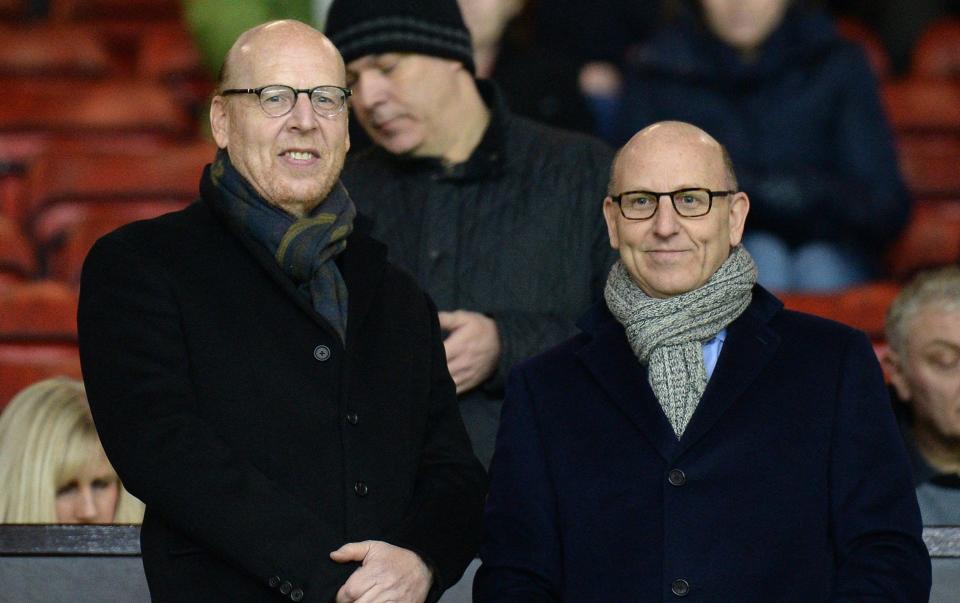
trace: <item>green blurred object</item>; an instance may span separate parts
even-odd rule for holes
[[[192,31],[201,54],[205,68],[216,78],[225,56],[239,35],[246,30],[266,21],[281,19],[296,19],[316,26],[313,16],[313,0],[183,0],[185,18]]]

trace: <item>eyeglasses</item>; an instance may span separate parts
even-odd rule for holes
[[[711,210],[713,198],[733,194],[737,191],[714,191],[704,188],[685,188],[669,192],[637,191],[627,191],[610,198],[620,206],[621,214],[626,218],[632,220],[647,220],[654,216],[659,206],[659,199],[665,195],[670,197],[674,208],[678,215],[689,218],[704,216]]]
[[[223,90],[219,95],[248,94],[254,94],[258,96],[260,105],[265,114],[271,117],[281,117],[291,112],[295,106],[299,93],[304,93],[309,96],[314,112],[323,117],[332,118],[341,113],[346,103],[346,99],[353,93],[350,89],[332,85],[324,85],[315,87],[311,89],[297,89],[284,85],[270,85],[259,88],[251,89],[231,89]]]

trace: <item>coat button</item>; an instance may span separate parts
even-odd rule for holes
[[[278,576],[274,576],[270,578],[269,579],[268,583],[271,588],[277,588],[279,585],[281,581],[279,577]]]
[[[284,581],[280,586],[280,592],[285,595],[289,594],[293,588],[292,583],[288,581]]]
[[[353,425],[357,425],[359,422],[359,417],[357,413],[350,412],[346,414],[346,420],[349,424]]]
[[[678,469],[671,469],[668,474],[668,482],[672,485],[677,487],[682,486],[686,484],[686,478],[685,474],[682,470]]]
[[[354,490],[357,496],[362,497],[366,496],[369,490],[367,485],[362,481],[357,481],[354,485]]]
[[[298,602],[303,599],[304,593],[301,589],[294,589],[290,594],[290,599],[293,601]]]
[[[315,359],[321,362],[325,362],[329,359],[331,355],[331,351],[329,347],[325,345],[319,345],[315,347],[313,354]]]
[[[671,586],[671,590],[673,594],[679,597],[684,597],[688,595],[690,591],[690,585],[688,581],[684,579],[678,579],[673,581]]]

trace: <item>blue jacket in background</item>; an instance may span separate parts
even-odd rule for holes
[[[893,241],[908,220],[910,200],[898,169],[893,139],[879,98],[877,83],[862,50],[840,38],[830,18],[824,12],[795,6],[760,48],[754,62],[746,63],[736,50],[718,39],[693,17],[679,18],[639,51],[627,76],[618,129],[618,143],[653,122],[670,119],[690,122],[710,133],[728,148],[735,165],[740,187],[751,196],[748,229],[771,232],[793,246],[815,240],[854,244],[869,252],[877,252]]]

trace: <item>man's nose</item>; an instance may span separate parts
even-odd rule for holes
[[[316,127],[318,116],[314,110],[310,96],[304,92],[296,94],[294,107],[291,110],[288,123],[292,126],[302,129]]]
[[[653,218],[654,222],[654,232],[659,236],[666,237],[674,234],[678,231],[679,225],[679,218],[673,205],[672,200],[669,195],[661,195],[659,201],[657,210]]]

